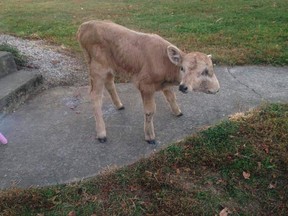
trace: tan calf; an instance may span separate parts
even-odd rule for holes
[[[156,108],[154,97],[154,93],[161,90],[169,103],[172,111],[177,116],[183,115],[176,102],[176,98],[170,87],[174,85],[179,85],[179,90],[185,93],[189,90],[192,91],[199,91],[213,94],[219,91],[219,83],[214,73],[211,57],[199,52],[194,52],[186,54],[173,45],[156,34],[148,34],[137,32],[111,22],[103,21],[89,21],[82,24],[78,30],[77,37],[87,59],[90,75],[91,96],[94,103],[94,112],[96,124],[96,130],[98,139],[101,143],[106,141],[106,132],[105,125],[102,114],[102,98],[104,86],[108,90],[113,102],[117,109],[125,109],[115,89],[114,78],[115,73],[121,73],[126,72],[131,74],[134,85],[139,89],[142,97],[144,108],[144,124],[145,140],[151,144],[155,144],[155,136],[153,122],[153,118]]]

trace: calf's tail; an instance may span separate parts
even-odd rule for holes
[[[76,34],[76,38],[79,43],[80,47],[81,47],[88,64],[91,62],[91,56],[88,51],[87,42],[88,42],[85,38],[85,34],[88,29],[87,30],[87,25],[88,24],[84,23],[80,25]]]

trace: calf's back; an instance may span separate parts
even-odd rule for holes
[[[149,82],[155,82],[168,79],[168,81],[175,79],[175,72],[177,69],[175,65],[171,63],[167,55],[167,47],[172,44],[155,34],[148,34],[137,32],[111,22],[103,21],[89,21],[82,24],[79,28],[77,37],[82,47],[86,52],[88,58],[88,62],[94,61],[112,68],[118,72],[126,72],[134,74],[138,76],[138,79],[145,79]]]

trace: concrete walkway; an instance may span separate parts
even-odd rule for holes
[[[179,118],[173,116],[163,96],[159,93],[156,98],[157,110],[154,122],[158,145],[149,145],[144,140],[142,103],[138,91],[130,84],[120,84],[116,86],[126,109],[118,111],[114,108],[107,94],[105,94],[103,109],[107,128],[108,142],[103,145],[96,140],[95,124],[90,101],[88,95],[87,87],[60,87],[46,91],[24,104],[15,112],[0,118],[0,132],[6,135],[9,142],[7,145],[0,144],[0,188],[7,188],[13,185],[19,187],[40,186],[72,182],[95,175],[111,166],[121,166],[135,162],[140,158],[149,156],[155,151],[194,133],[201,127],[213,124],[233,113],[245,111],[266,101],[275,102],[288,102],[288,67],[263,67],[248,66],[230,68],[217,66],[216,71],[221,87],[220,93],[213,95],[198,93],[183,94],[176,89],[178,101],[184,115]]]

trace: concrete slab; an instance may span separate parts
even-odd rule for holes
[[[0,78],[7,75],[7,74],[12,73],[17,71],[17,67],[12,54],[7,52],[0,51]]]
[[[160,149],[197,131],[200,127],[213,124],[233,113],[247,110],[271,98],[276,101],[288,102],[288,95],[285,91],[287,85],[272,84],[275,80],[271,78],[279,74],[284,81],[288,76],[288,69],[251,67],[249,70],[245,67],[229,68],[217,66],[216,73],[220,81],[221,89],[217,95],[209,95],[201,93],[183,94],[176,89],[178,101],[184,115],[179,118],[172,115],[163,96],[159,93],[156,98],[157,108],[154,123],[158,145],[149,145],[144,141],[143,124],[143,110],[139,92],[130,84],[117,84],[119,94],[125,106],[125,110],[116,110],[107,94],[105,92],[103,110],[107,128],[108,142],[103,145],[96,140],[95,123],[92,112],[92,107],[88,95],[87,87],[59,87],[42,93],[34,99],[27,102],[15,112],[8,115],[0,120],[0,131],[8,137],[9,144],[0,146],[0,188],[7,188],[14,184],[19,187],[40,186],[72,182],[84,178],[96,175],[108,166],[121,166],[135,162],[140,158],[148,156]],[[269,79],[271,84],[261,83],[267,80],[255,78],[262,77],[263,72]],[[276,87],[272,91],[265,90],[265,98],[261,95],[264,88]],[[278,85],[282,90],[277,89]]]
[[[42,82],[42,76],[38,74],[38,72],[34,70],[22,70],[15,72],[5,76],[0,79],[0,115],[13,109],[17,108],[17,106],[28,98],[31,93],[34,93]]]
[[[228,70],[235,79],[236,79],[242,84],[246,86],[263,98],[267,100],[275,102],[279,102],[286,101],[288,92],[288,67],[269,67],[261,66],[263,67],[257,66],[248,66],[244,67],[235,67]]]

